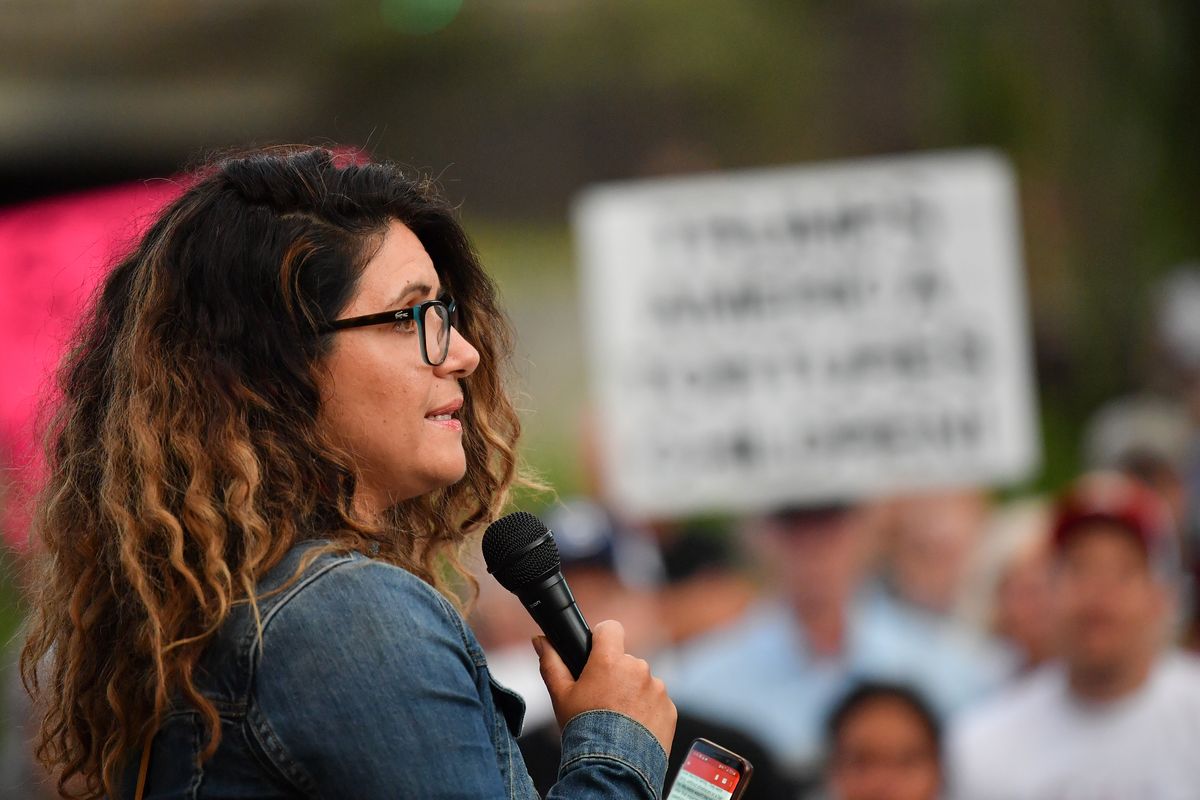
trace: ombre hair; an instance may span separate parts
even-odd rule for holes
[[[457,555],[466,538],[499,512],[517,475],[515,447],[520,425],[501,378],[511,347],[510,327],[497,304],[496,293],[452,210],[430,184],[386,163],[363,163],[320,148],[283,146],[221,159],[196,172],[186,189],[106,278],[57,376],[63,398],[46,431],[50,477],[35,507],[34,531],[42,551],[21,670],[42,718],[37,758],[58,777],[63,796],[91,798],[115,794],[120,769],[152,736],[172,702],[190,702],[205,718],[210,736],[203,757],[212,756],[219,742],[218,712],[196,687],[192,676],[200,654],[237,603],[255,604],[255,582],[299,540],[328,539],[326,550],[358,550],[402,567],[445,592],[455,576],[467,577]],[[463,481],[391,508],[383,520],[364,520],[351,506],[356,484],[352,455],[339,449],[319,423],[319,377],[333,340],[317,331],[346,307],[359,276],[394,219],[409,227],[428,252],[444,286],[460,303],[459,330],[480,352],[480,366],[464,381],[463,438],[467,467]]]

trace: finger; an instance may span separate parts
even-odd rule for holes
[[[592,630],[593,637],[592,642],[592,656],[600,655],[604,659],[616,659],[625,654],[625,632],[621,623],[614,620],[605,620],[594,626]]]
[[[568,690],[574,683],[574,679],[571,673],[555,649],[549,642],[547,637],[538,635],[533,640],[535,649],[539,657],[539,667],[542,678],[552,698],[556,698],[562,693]]]

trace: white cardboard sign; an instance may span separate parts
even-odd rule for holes
[[[1027,477],[1038,464],[1037,427],[1014,176],[1006,159],[991,151],[972,151],[597,186],[587,191],[574,207],[591,373],[606,484],[619,506],[633,514],[664,515],[709,511],[752,511],[933,485],[1012,482]]]

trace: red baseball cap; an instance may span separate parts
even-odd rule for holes
[[[1060,496],[1055,510],[1052,529],[1052,539],[1056,551],[1060,551],[1085,523],[1106,522],[1117,525],[1129,532],[1143,547],[1153,566],[1177,570],[1179,563],[1178,543],[1172,513],[1161,495],[1137,479],[1115,472],[1094,472],[1081,477]]]

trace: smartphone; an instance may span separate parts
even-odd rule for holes
[[[666,800],[737,800],[742,797],[752,773],[752,766],[747,759],[706,739],[697,738],[691,745],[673,782]]]

